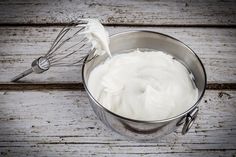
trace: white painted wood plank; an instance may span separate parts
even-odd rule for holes
[[[129,0],[118,0],[120,1],[112,0],[113,1],[105,0],[79,0],[63,1],[57,0],[53,1],[39,0],[35,1],[31,0],[25,1],[8,0],[0,2],[0,23],[9,24],[26,24],[39,23],[43,24],[52,23],[67,23],[73,20],[77,20],[83,17],[88,18],[88,17],[99,18],[104,24],[118,24],[159,25],[236,25],[236,4],[234,0],[223,1],[217,0],[207,0],[191,1],[187,0],[175,1],[168,0],[154,1],[147,1],[141,0],[137,1]]]
[[[188,45],[199,55],[205,66],[208,77],[208,82],[213,83],[215,82],[220,83],[224,82],[231,83],[236,83],[236,29],[198,28],[169,28],[147,27],[106,27],[111,34],[124,31],[142,29],[156,31],[170,35],[184,42]],[[44,54],[48,49],[51,43],[57,34],[61,27],[0,27],[0,34],[0,82],[8,83],[10,79],[20,72],[28,68],[33,60]],[[31,82],[49,82],[53,83],[58,82],[81,82],[81,67],[66,67],[64,68],[53,68],[49,71],[40,75],[34,74],[24,79],[24,81]],[[78,52],[78,56],[86,54],[87,50],[82,52]]]
[[[236,114],[236,91],[207,91],[200,105],[200,112],[197,120],[190,132],[183,137],[180,133],[181,128],[178,129],[176,133],[173,133],[156,142],[140,142],[129,140],[111,131],[107,128],[98,120],[90,106],[85,92],[79,91],[9,91],[3,92],[0,93],[0,151],[3,155],[16,156],[17,154],[33,156],[90,156],[94,155],[105,156],[170,156],[174,154],[178,156],[232,156],[236,154]]]

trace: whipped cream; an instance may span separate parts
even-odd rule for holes
[[[143,51],[135,50],[128,53],[119,54],[107,59],[103,64],[101,64],[94,68],[90,74],[88,81],[88,89],[96,100],[107,109],[119,115],[129,118],[139,120],[161,120],[175,116],[189,109],[198,99],[198,90],[191,78],[191,75],[183,64],[182,64],[169,55],[160,51]]]
[[[109,47],[109,35],[108,33],[103,26],[99,21],[100,20],[94,19],[83,19],[80,21],[84,21],[88,23],[81,26],[85,26],[85,28],[83,32],[79,34],[84,34],[85,36],[88,40],[88,42],[92,44],[92,49],[95,48],[95,52],[94,55],[102,55],[106,53],[111,57],[111,55]],[[82,25],[77,25],[80,26]]]

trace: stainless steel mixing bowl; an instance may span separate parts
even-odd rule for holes
[[[180,41],[174,38],[160,33],[148,31],[130,31],[126,32],[117,34],[110,37],[110,49],[113,54],[124,52],[124,50],[137,49],[137,48],[144,49],[152,49],[162,51],[170,54],[183,63],[187,68],[194,76],[194,80],[197,87],[199,91],[198,101],[194,104],[186,111],[176,116],[167,119],[151,121],[144,121],[127,118],[116,114],[108,110],[101,105],[103,104],[99,104],[90,92],[87,86],[87,83],[90,72],[98,65],[102,63],[108,56],[105,55],[94,58],[88,62],[87,61],[92,58],[94,51],[91,51],[87,58],[85,60],[82,69],[82,75],[84,86],[89,98],[92,107],[94,111],[101,121],[110,128],[115,131],[123,135],[137,139],[144,140],[152,140],[163,136],[168,134],[172,132],[181,125],[183,125],[182,134],[187,133],[194,121],[197,115],[198,111],[198,102],[202,99],[206,86],[206,73],[204,67],[202,63],[196,54],[186,45]]]

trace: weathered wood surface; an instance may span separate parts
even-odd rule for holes
[[[219,0],[205,0],[193,1],[187,0],[175,1],[169,0],[153,1],[137,0],[139,1],[129,0],[110,1],[108,0],[77,0],[63,1],[57,0],[53,1],[41,0],[33,1],[35,0],[23,1],[4,0],[0,2],[0,24],[28,24],[67,23],[73,20],[77,20],[83,17],[88,18],[88,17],[99,18],[104,24],[139,25],[204,25],[208,26],[213,25],[221,25],[225,26],[232,25],[236,25],[236,2],[232,0],[223,1]]]
[[[158,156],[193,156],[197,157],[202,156],[236,156],[236,91],[213,91],[209,90],[206,94],[200,104],[200,112],[197,120],[188,134],[184,136],[180,135],[181,127],[176,132],[156,142],[144,142],[130,141],[123,137],[111,131],[102,124],[97,118],[91,108],[85,92],[79,91],[23,91],[19,92],[9,91],[0,91],[0,156],[93,156]]]
[[[156,31],[170,35],[184,42],[192,48],[199,56],[203,62],[207,72],[209,83],[236,83],[236,29],[230,28],[226,29],[220,28],[171,28],[145,27],[106,27],[111,34],[124,31],[142,29]],[[57,34],[61,27],[52,26],[54,27],[0,27],[0,74],[0,82],[9,83],[10,79],[20,72],[29,68],[32,61],[42,55],[48,50],[51,43]],[[29,76],[24,79],[27,82],[39,83],[40,82],[54,83],[59,82],[81,82],[81,66],[75,67],[53,68],[41,75],[34,74]],[[78,56],[86,54],[88,51],[79,52]]]
[[[210,157],[221,156],[236,157],[236,93],[235,89],[236,77],[236,1],[232,0],[223,1],[219,0],[207,0],[192,1],[188,0],[176,1],[169,0],[165,1],[123,0],[118,1],[98,0],[77,0],[64,1],[58,0],[52,1],[40,0],[36,1],[30,0],[25,1],[4,0],[0,2],[0,156],[115,156],[121,157],[126,156],[159,156],[163,157],[176,156],[186,156],[193,157],[206,156]],[[222,83],[229,85],[231,90],[207,90],[205,95],[200,105],[200,111],[198,119],[188,134],[184,136],[180,135],[181,128],[168,136],[156,142],[144,142],[131,141],[111,131],[100,122],[92,111],[85,93],[82,89],[81,78],[81,67],[63,68],[54,68],[42,75],[31,75],[23,80],[29,84],[20,84],[15,87],[9,82],[10,78],[29,67],[33,59],[45,53],[60,29],[73,20],[77,20],[83,17],[99,18],[107,27],[111,34],[128,30],[143,29],[156,31],[170,35],[181,40],[191,47],[199,56],[205,65],[210,85],[223,89]],[[72,91],[56,91],[61,88],[74,90]],[[48,83],[51,86],[46,88],[54,90],[44,90]],[[4,90],[9,85],[11,91]],[[78,84],[79,88],[69,88]],[[79,54],[87,54],[86,50]],[[56,86],[59,82],[62,86]],[[41,90],[34,91],[28,89]]]

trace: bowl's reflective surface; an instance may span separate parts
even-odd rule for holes
[[[195,108],[201,99],[204,93],[206,85],[206,74],[203,66],[201,62],[194,52],[191,49],[181,42],[173,38],[166,35],[154,32],[146,31],[132,31],[113,35],[110,39],[110,49],[113,55],[114,54],[120,53],[126,50],[141,48],[139,49],[152,49],[162,51],[171,55],[183,63],[194,76],[196,85],[199,91],[199,97],[198,101],[194,104],[188,110],[177,116],[168,119],[155,121],[139,121],[126,118],[115,114],[105,108],[95,100],[89,91],[87,87],[87,83],[88,77],[93,68],[94,68],[105,60],[108,56],[105,55],[94,58],[92,61],[86,63],[86,60],[92,58],[93,54],[92,51],[86,59],[83,66],[82,71],[83,82],[87,93],[88,93],[90,102],[92,107],[94,111],[103,123],[113,130],[123,135],[137,139],[146,140],[158,138],[168,134],[172,132],[183,122],[183,118]]]

